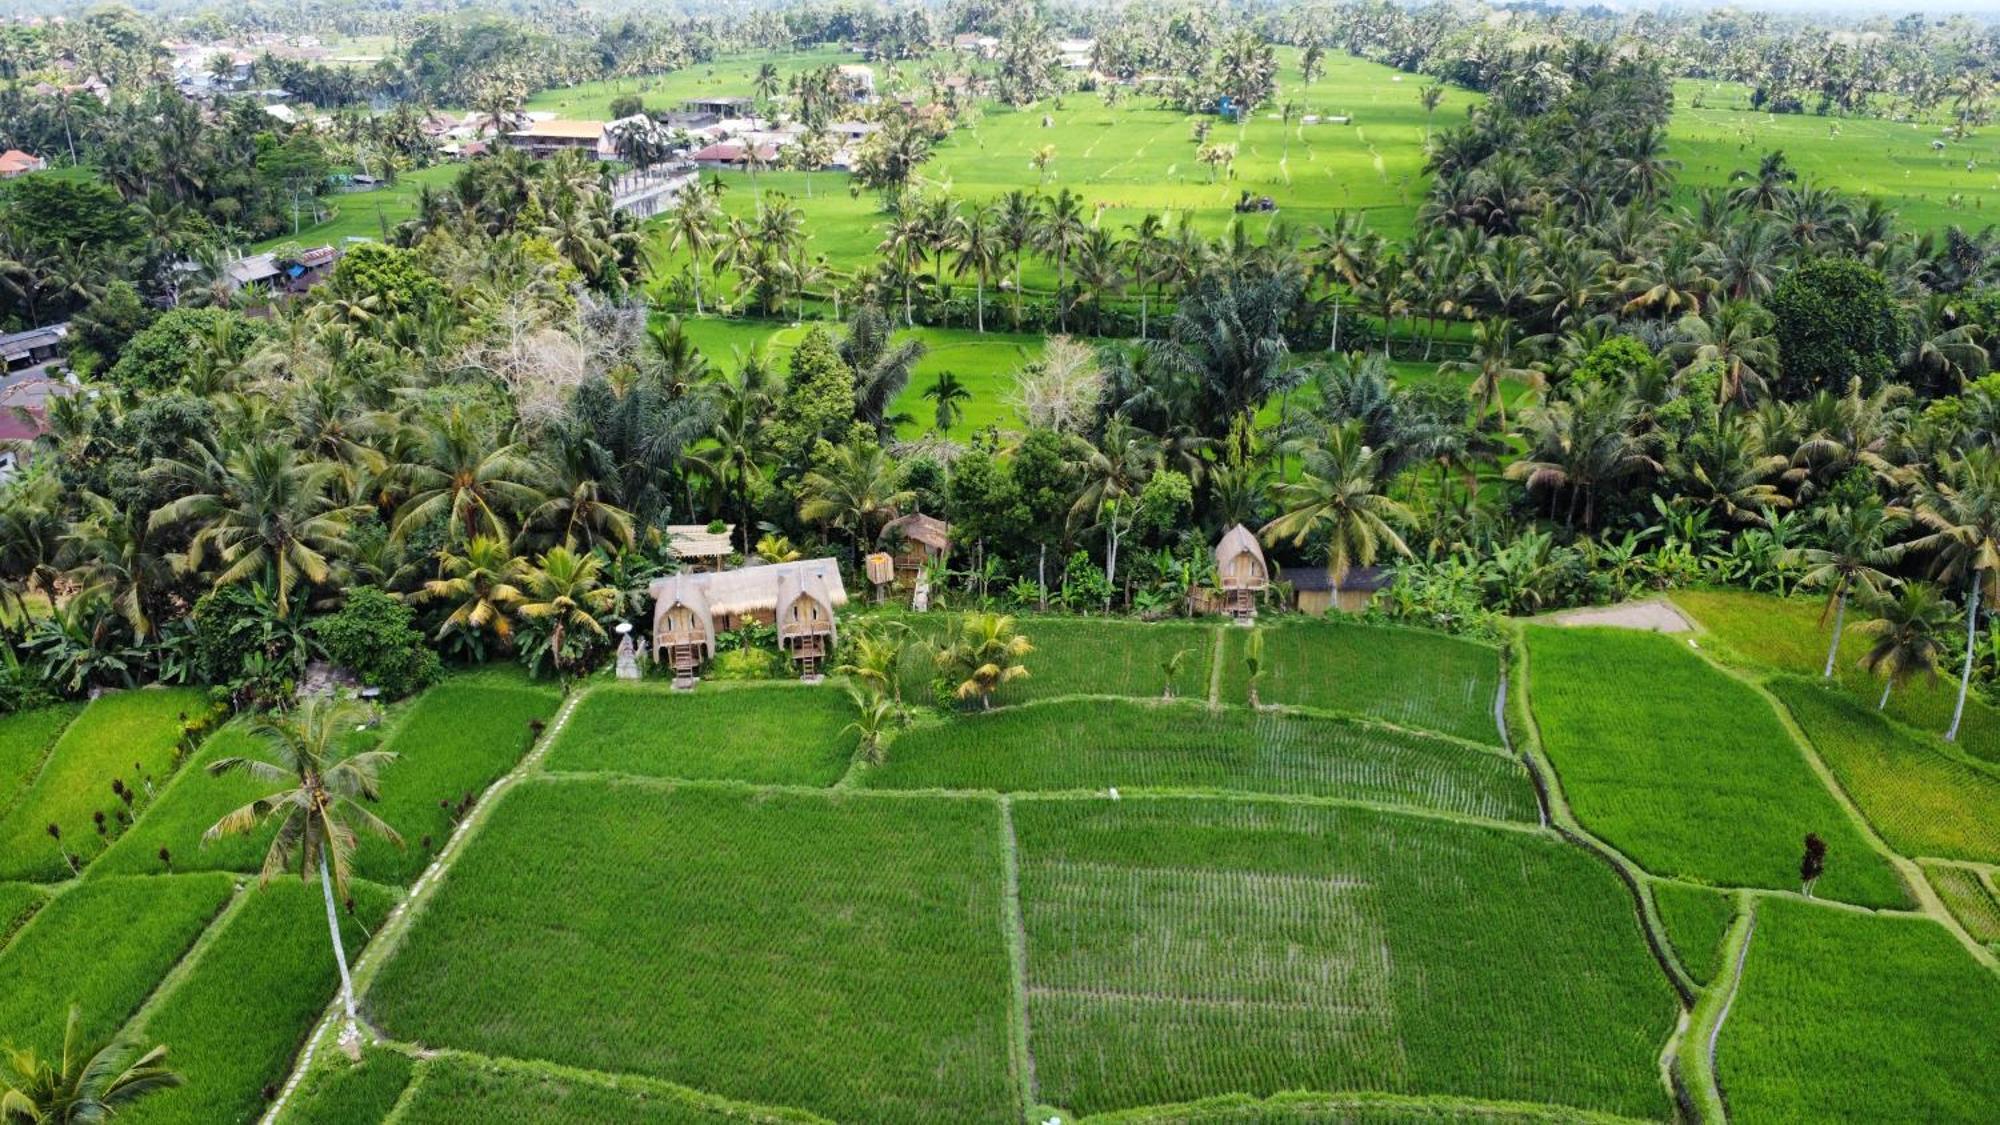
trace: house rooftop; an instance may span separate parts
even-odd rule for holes
[[[720,532],[710,531],[710,525],[671,525],[666,528],[671,551],[678,559],[707,559],[725,556],[733,552],[732,539],[735,532],[735,524],[725,524]]]
[[[532,139],[541,138],[579,140],[597,140],[603,136],[606,126],[600,121],[555,118],[543,121],[535,121],[523,128],[511,131],[508,135],[515,138]]]

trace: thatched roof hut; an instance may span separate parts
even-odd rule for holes
[[[948,557],[951,545],[949,523],[922,513],[913,513],[888,521],[877,540],[887,547],[893,547],[896,568],[905,578],[913,578],[928,561]]]
[[[723,560],[734,551],[733,538],[736,529],[734,524],[724,524],[721,531],[711,531],[711,525],[670,525],[665,529],[670,551],[676,558],[692,563],[704,563],[719,569]]]
[[[1225,531],[1214,550],[1213,555],[1220,584],[1224,590],[1261,590],[1269,585],[1269,569],[1260,544],[1255,535],[1240,523]]]
[[[678,649],[696,649],[702,658],[713,656],[716,634],[737,628],[748,619],[777,625],[781,644],[796,650],[806,638],[815,638],[822,653],[835,642],[835,612],[849,602],[837,561],[821,558],[711,572],[686,572],[653,580],[648,589],[654,600],[654,649],[657,660]]]

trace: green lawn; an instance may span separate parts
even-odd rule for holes
[[[1434,809],[1464,815],[1533,822],[1539,815],[1528,777],[1516,761],[1463,744],[1345,720],[1233,708],[1212,710],[1198,700],[1173,703],[1082,700],[1038,704],[919,727],[894,740],[887,765],[865,774],[865,785],[889,788],[973,788],[1003,790],[1235,791],[1340,798]]]
[[[2000,1067],[1991,1065],[1993,1044],[2000,1035],[2000,978],[1972,960],[1944,929],[1928,919],[1876,917],[1793,900],[1767,899],[1757,905],[1757,922],[1739,991],[1720,1036],[1717,1073],[1735,1120],[1778,1123],[1834,1121],[1989,1122],[2000,1099]]]
[[[214,1125],[258,1121],[266,1106],[262,1090],[283,1086],[299,1048],[339,985],[319,885],[291,878],[243,892],[251,897],[226,919],[215,939],[201,950],[188,972],[147,1015],[140,1030],[147,1041],[169,1045],[171,1066],[186,1080],[183,1086],[149,1097],[118,1116],[119,1121],[156,1125]],[[354,910],[343,917],[343,936],[350,958],[358,954],[368,932],[380,926],[394,899],[385,888],[358,882],[349,885]]]
[[[65,727],[81,709],[78,705],[65,704],[0,716],[0,815],[4,815],[11,805],[29,785],[40,770],[50,748]]]
[[[990,801],[814,796],[650,783],[540,782],[511,790],[368,992],[371,1018],[398,1039],[610,1071],[642,1073],[745,1101],[800,1107],[840,1119],[897,1122],[1001,1119],[1015,1103],[1007,1034],[1008,963],[1002,933],[1002,866],[998,811]]]
[[[1671,598],[1709,634],[1701,640],[1714,652],[1735,663],[1817,677],[1823,670],[1830,631],[1820,623],[1824,603],[1820,599],[1784,598],[1740,591],[1676,591]],[[1920,730],[1942,734],[1949,726],[1957,689],[1956,676],[1941,676],[1936,680],[1915,679],[1895,690],[1887,709],[1891,716]],[[1839,683],[1872,706],[1880,695],[1881,684],[1861,669],[1858,662],[1869,645],[1856,614],[1850,611],[1835,671]],[[2000,712],[1975,696],[1968,699],[1959,745],[1974,756],[2000,765]]]
[[[597,771],[691,779],[734,780],[768,784],[830,785],[843,775],[852,757],[857,739],[845,729],[854,718],[854,704],[838,686],[788,684],[702,685],[693,692],[677,692],[663,686],[594,688],[574,710],[543,764],[550,770]]]
[[[1275,803],[1130,799],[1110,801],[1026,800],[1015,803],[1027,953],[1030,1039],[1042,1101],[1080,1114],[1233,1093],[1360,1089],[1517,1099],[1650,1116],[1668,1111],[1655,1062],[1674,1019],[1674,996],[1645,951],[1628,895],[1608,867],[1551,836],[1372,811]]]
[[[1436,731],[1470,740],[1497,744],[1499,737],[1494,707],[1499,677],[1498,653],[1487,646],[1437,633],[1363,625],[1331,618],[1288,620],[1260,627],[1264,640],[1264,673],[1258,690],[1260,701],[1352,713],[1412,728]],[[1247,702],[1249,673],[1245,662],[1251,630],[1226,628],[1220,699],[1230,704]]]
[[[143,796],[149,786],[161,786],[172,773],[182,717],[202,712],[208,705],[202,692],[188,688],[120,692],[98,698],[70,723],[50,751],[46,765],[0,823],[0,877],[46,881],[65,877],[71,872],[63,851],[86,863],[106,846],[94,825],[95,813],[104,813],[109,834],[115,834],[117,815],[127,807],[110,787],[114,779]],[[46,832],[50,824],[61,829],[60,844]]]
[[[2000,863],[2000,773],[1947,753],[1942,742],[1932,742],[1895,725],[1854,697],[1815,680],[1783,676],[1772,681],[1771,690],[1786,704],[1829,768],[1889,845],[1906,855]]]
[[[330,213],[325,220],[314,224],[308,211],[297,233],[288,230],[251,248],[252,252],[272,250],[292,243],[304,248],[325,245],[339,245],[349,238],[380,240],[402,222],[416,217],[422,188],[444,189],[453,184],[465,166],[449,162],[399,173],[396,183],[381,185],[372,190],[332,194],[321,199],[322,210]]]
[[[355,869],[362,877],[386,883],[404,883],[416,877],[455,826],[454,811],[439,806],[478,797],[494,779],[513,766],[530,745],[530,723],[553,715],[559,700],[551,693],[452,680],[428,690],[388,727],[383,747],[399,756],[381,772],[382,800],[371,810],[404,837],[403,849],[368,834],[360,838]],[[168,849],[174,870],[259,871],[269,846],[271,828],[204,844],[202,834],[226,813],[276,788],[239,773],[217,778],[205,772],[208,763],[230,755],[269,755],[241,726],[230,726],[218,731],[149,812],[105,857],[106,870],[139,873],[161,871],[160,848]],[[373,744],[379,732],[354,732],[359,741]]]
[[[1656,880],[1649,883],[1656,910],[1682,964],[1697,984],[1705,984],[1714,979],[1720,968],[1723,935],[1738,911],[1733,894],[1711,888],[1663,880]]]
[[[1817,832],[1829,846],[1828,866],[1816,893],[1872,906],[1908,906],[1908,894],[1888,861],[1873,850],[1816,776],[1774,711],[1756,691],[1706,664],[1681,637],[1614,629],[1528,627],[1533,707],[1547,755],[1581,824],[1654,874],[1726,885],[1796,889],[1803,836]]]
[[[68,1009],[73,1004],[80,1008],[83,1038],[96,1048],[109,1040],[189,949],[222,908],[232,892],[232,880],[217,873],[153,878],[90,878],[58,895],[22,928],[0,958],[0,1042],[49,1054],[59,1051]]]

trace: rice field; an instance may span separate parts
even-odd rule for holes
[[[138,1030],[150,1042],[167,1044],[172,1065],[186,1080],[185,1085],[153,1095],[118,1115],[119,1121],[153,1125],[216,1125],[257,1121],[266,1106],[265,1089],[282,1087],[295,1056],[338,985],[320,886],[293,877],[242,892],[249,897],[226,916],[213,940],[200,947],[186,974],[146,1011]],[[349,885],[353,908],[342,918],[343,938],[350,957],[357,955],[368,933],[380,925],[394,898],[385,888],[358,882]]]
[[[1938,863],[1926,863],[1921,866],[1933,888],[1956,920],[1975,940],[1988,943],[2000,943],[2000,894],[1996,894],[1992,880],[1974,868]]]
[[[1910,905],[1909,895],[1890,863],[1872,847],[1816,776],[1774,710],[1756,690],[1707,665],[1680,637],[1615,629],[1528,627],[1532,700],[1545,751],[1580,822],[1654,875],[1732,886],[1796,889],[1804,836],[1816,832],[1828,845],[1827,867],[1815,890],[1822,896],[1881,908]]]
[[[1821,675],[1830,638],[1828,628],[1820,623],[1824,603],[1816,599],[1790,598],[1740,591],[1674,591],[1672,600],[1706,630],[1701,642],[1715,654],[1740,665],[1772,669],[1815,678]],[[1948,728],[1956,697],[1957,680],[1942,676],[1938,680],[1914,679],[1893,692],[1887,709],[1889,716],[1921,731],[1940,735]],[[1881,684],[1858,666],[1868,643],[1855,613],[1850,612],[1835,670],[1835,680],[1871,707],[1880,695]],[[1970,755],[2000,766],[2000,712],[1974,694],[1968,700],[1958,745]]]
[[[1035,650],[1023,660],[1029,676],[1002,686],[993,698],[996,706],[1074,695],[1123,696],[1157,700],[1165,693],[1168,678],[1163,664],[1176,653],[1186,652],[1172,683],[1177,697],[1207,698],[1219,626],[1188,622],[1143,623],[1119,620],[1022,614],[1015,617],[1016,632],[1028,638]],[[959,620],[956,614],[917,617],[910,622],[924,636],[949,640]]]
[[[2000,773],[1951,754],[1941,741],[1926,740],[1887,721],[1875,710],[1845,693],[1802,678],[1776,678],[1770,689],[1784,702],[1839,782],[1891,847],[1905,855],[2000,863]]]
[[[1774,897],[1757,905],[1757,922],[1737,998],[1719,1037],[1718,1078],[1736,1120],[1779,1123],[1842,1120],[1897,1122],[1987,1121],[2000,1101],[2000,1067],[1990,1066],[1994,1042],[2000,1038],[2000,977],[1973,961],[1943,927],[1927,919],[1874,916]]]
[[[4,949],[14,935],[47,901],[47,895],[41,888],[31,884],[19,883],[0,883],[0,949]]]
[[[84,864],[104,849],[106,836],[99,835],[93,814],[104,813],[108,835],[115,835],[117,815],[127,808],[110,786],[115,779],[143,796],[171,776],[182,715],[199,713],[207,707],[203,693],[189,689],[162,689],[113,693],[91,703],[65,729],[49,751],[46,763],[0,822],[0,878],[50,881],[71,875],[64,851]],[[61,829],[60,843],[46,832],[51,824]]]
[[[1715,979],[1721,967],[1723,938],[1738,909],[1734,896],[1728,892],[1692,884],[1655,879],[1649,883],[1655,908],[1681,964],[1696,983],[1704,985]]]
[[[596,771],[701,780],[735,780],[767,784],[829,785],[841,778],[853,755],[857,738],[846,730],[855,709],[845,693],[835,687],[783,684],[708,684],[693,692],[676,692],[664,686],[603,686],[592,689],[576,707],[543,764],[555,771]]]
[[[4,814],[39,771],[48,751],[64,728],[80,709],[77,705],[57,705],[24,712],[0,716],[0,816]]]
[[[458,805],[481,794],[493,780],[515,764],[531,743],[530,724],[552,716],[559,700],[550,693],[453,681],[432,687],[382,730],[353,732],[359,745],[379,743],[399,756],[381,772],[382,800],[370,810],[394,827],[406,843],[402,849],[367,834],[360,837],[355,868],[361,877],[384,883],[406,883],[418,875],[455,825]],[[106,870],[132,874],[162,871],[161,848],[167,849],[174,871],[217,870],[252,873],[260,870],[274,828],[204,843],[201,835],[227,812],[276,788],[239,773],[217,778],[206,773],[206,764],[230,755],[268,754],[242,727],[230,726],[217,731],[127,837],[119,841],[105,857]]]
[[[773,1110],[739,1104],[658,1081],[626,1075],[610,1076],[538,1064],[484,1059],[453,1052],[422,1060],[416,1065],[413,1085],[396,1112],[399,1125],[456,1125],[470,1120],[493,1125],[539,1125],[549,1121],[587,1122],[591,1125],[708,1125],[715,1122],[738,1121],[827,1125],[826,1119],[797,1110]]]
[[[1232,1093],[1359,1089],[1518,1099],[1644,1116],[1667,1110],[1653,1064],[1674,1018],[1674,997],[1644,949],[1630,900],[1608,867],[1542,833],[1455,824],[1382,812],[1281,803],[1143,799],[1118,801],[1018,801],[1012,813],[1019,840],[1021,909],[1027,938],[1028,1023],[1041,1101],[1083,1114]]]
[[[220,912],[232,893],[232,882],[223,875],[205,874],[155,878],[91,878],[61,892],[26,924],[0,954],[0,1036],[7,1042],[46,1053],[59,1050],[70,1004],[81,1007],[83,1038],[101,1045],[123,1025]]]
[[[387,1049],[365,1049],[359,1062],[351,1063],[336,1052],[323,1053],[305,1074],[279,1120],[287,1125],[379,1125],[386,1120],[410,1081],[415,1061],[407,1054]]]
[[[1264,671],[1257,690],[1261,702],[1350,713],[1497,746],[1499,737],[1494,710],[1500,672],[1499,657],[1492,647],[1436,633],[1363,625],[1330,618],[1317,620],[1299,619],[1260,627],[1264,640]],[[1220,696],[1223,703],[1240,704],[1249,700],[1249,674],[1245,659],[1251,630],[1229,628],[1224,631]]]
[[[1210,708],[1197,700],[1172,703],[1079,700],[1033,704],[916,728],[896,737],[886,765],[866,772],[862,783],[879,788],[987,789],[1012,792],[1117,788],[1123,791],[1233,791],[1333,798],[1417,807],[1470,816],[1535,823],[1538,807],[1526,774],[1516,761],[1463,744],[1366,723],[1289,713]]]
[[[834,797],[710,786],[564,781],[532,783],[509,792],[368,991],[370,1017],[397,1039],[600,1070],[648,1075],[743,1101],[798,1107],[839,1119],[897,1122],[998,1119],[1015,1103],[1007,1031],[1009,965],[1003,941],[1001,836],[994,802],[873,796]]]
[[[1081,1125],[1363,1125],[1415,1125],[1419,1123],[1477,1123],[1481,1125],[1635,1125],[1635,1119],[1565,1107],[1432,1096],[1411,1096],[1366,1092],[1329,1093],[1293,1092],[1260,1099],[1245,1095],[1224,1095],[1192,1102],[1091,1115],[1081,1120]]]

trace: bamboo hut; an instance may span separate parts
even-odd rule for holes
[[[1226,530],[1213,552],[1219,587],[1223,594],[1223,611],[1245,625],[1255,617],[1257,596],[1269,586],[1269,568],[1257,538],[1241,523]]]
[[[898,579],[913,581],[929,562],[949,557],[951,543],[949,523],[918,512],[888,521],[877,541],[892,552]]]
[[[752,621],[776,626],[780,643],[807,676],[817,676],[836,639],[836,611],[847,604],[847,596],[836,560],[821,558],[711,572],[685,572],[655,580],[648,588],[654,600],[654,659],[669,662],[679,676],[690,677],[700,662],[714,656],[716,637]]]
[[[684,564],[692,568],[715,571],[721,570],[726,559],[734,551],[733,538],[736,529],[734,524],[724,524],[721,531],[711,531],[711,525],[670,525],[665,529],[671,553]]]

